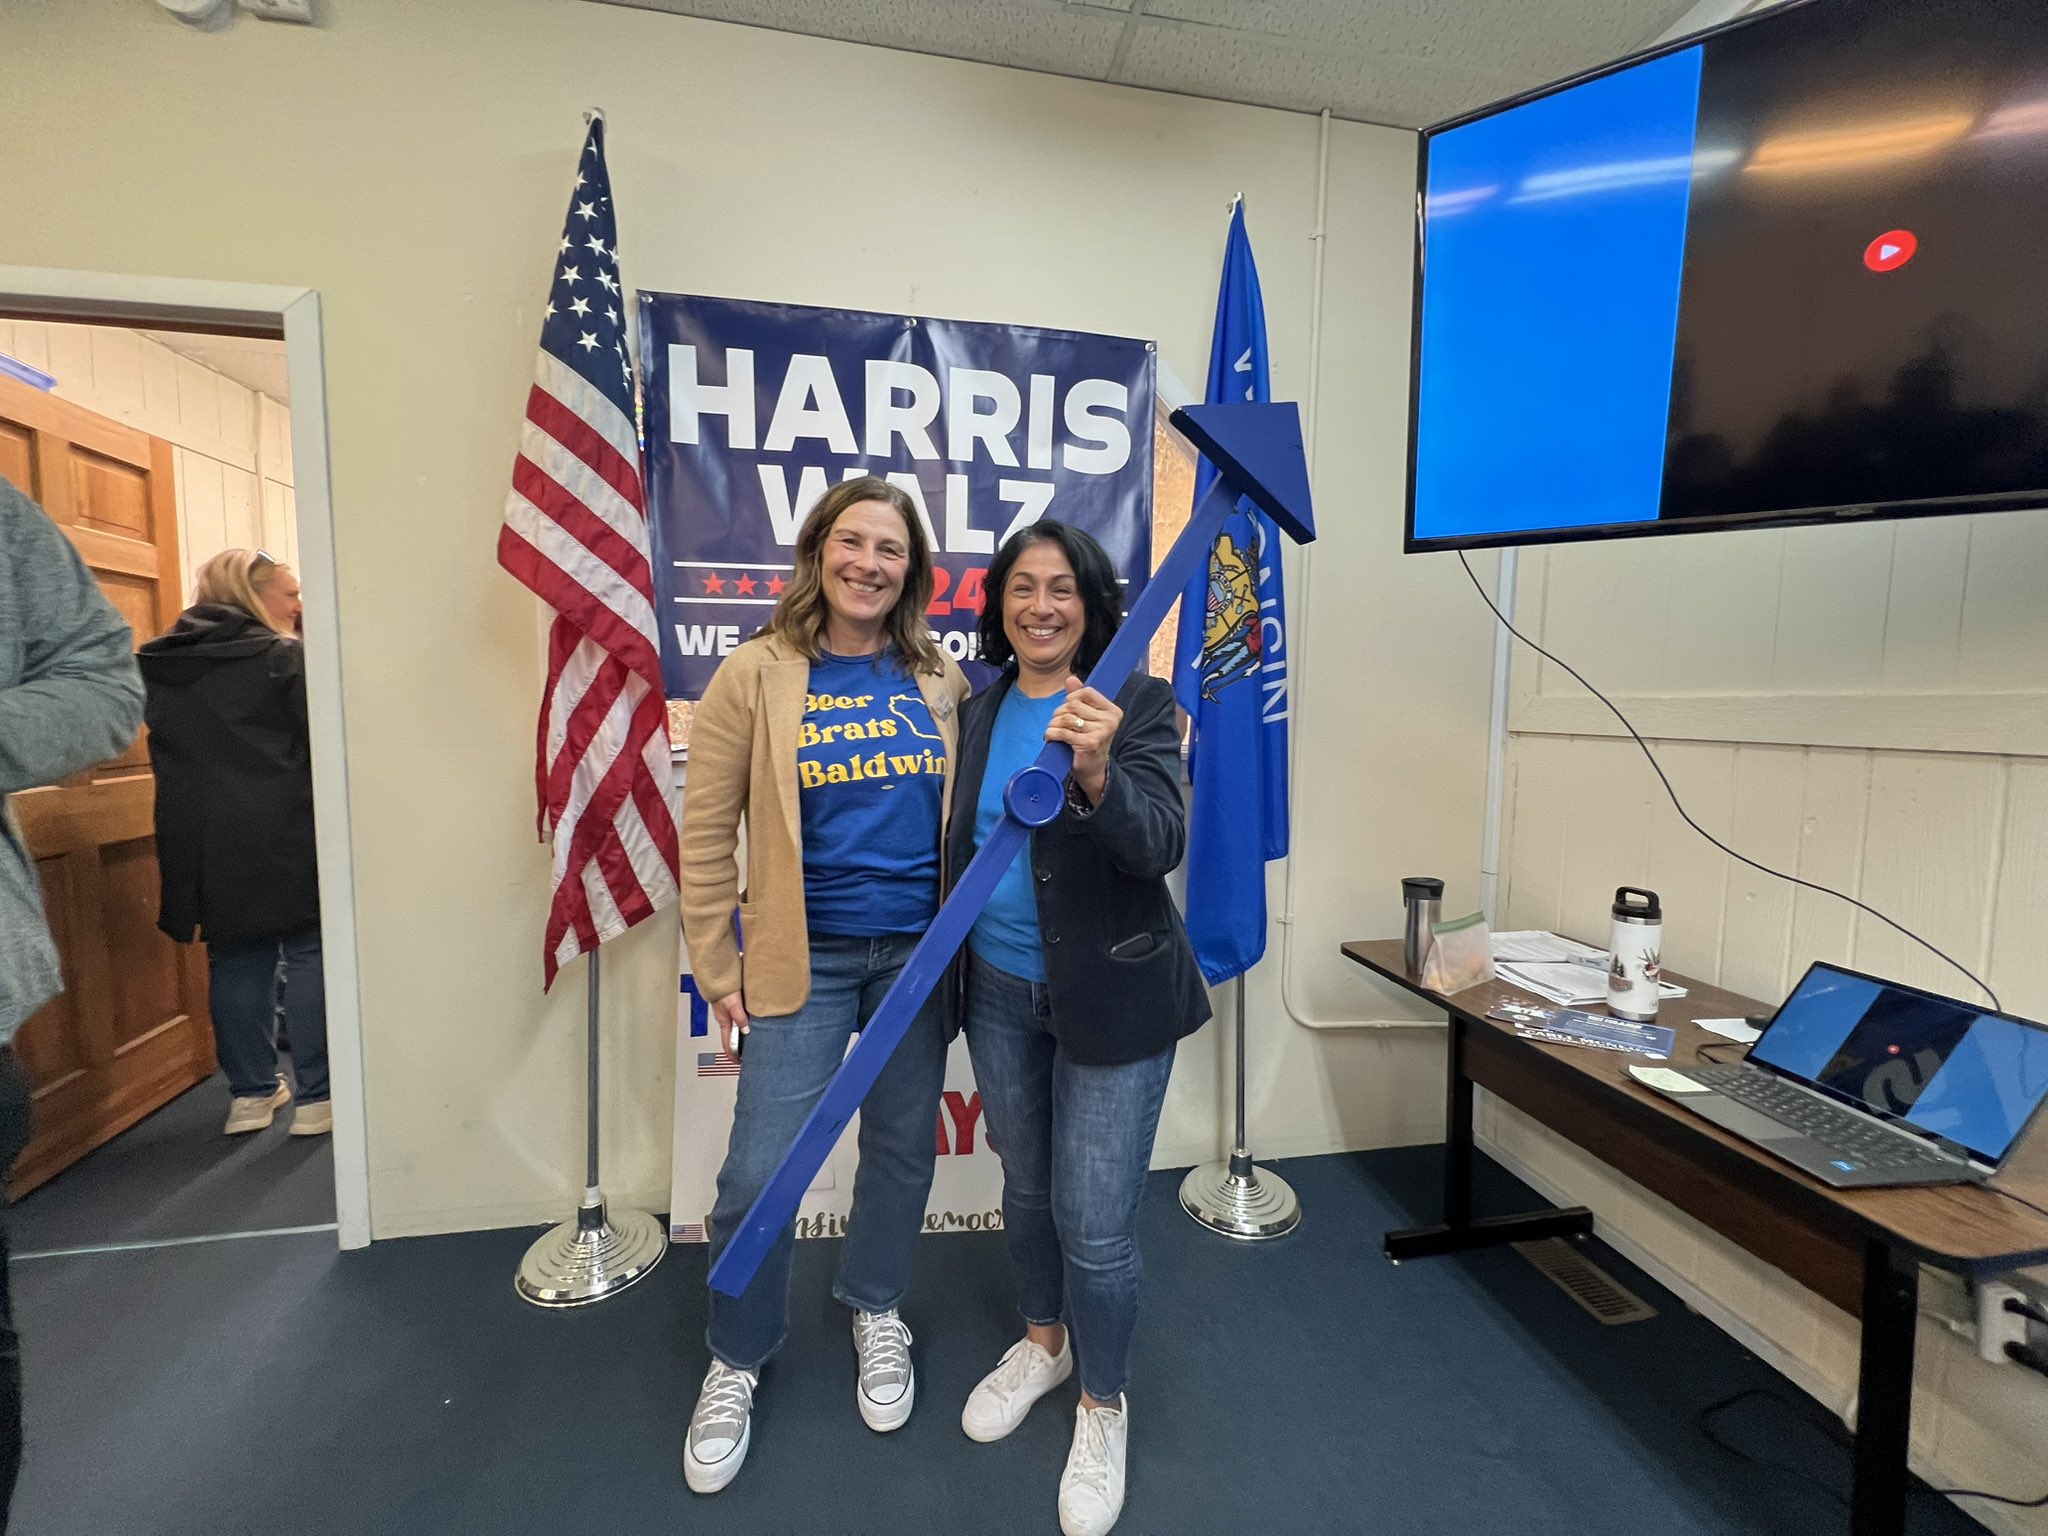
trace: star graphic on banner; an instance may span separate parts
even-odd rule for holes
[[[715,574],[711,574],[704,577],[704,585],[707,593],[723,593],[726,584],[723,579]]]
[[[595,205],[589,202],[583,202],[578,204],[575,210],[575,216],[588,220],[598,217]]]
[[[581,280],[581,275],[579,269],[573,266],[566,266],[562,271],[558,280],[571,285]]]
[[[597,275],[597,282],[610,293],[616,295],[619,287],[612,273],[600,269]]]
[[[572,248],[572,243],[566,233],[561,242],[560,249],[563,252],[569,252]]]
[[[546,304],[544,314],[544,321],[548,319],[552,319],[556,312],[555,308],[551,301]]]
[[[757,584],[754,578],[749,575],[741,577],[734,583],[735,591],[742,595],[751,595],[755,592]]]
[[[572,312],[580,317],[587,317],[590,312],[589,300],[579,297],[572,300],[570,307]]]
[[[598,345],[595,335],[591,333],[581,333],[577,344],[584,347],[586,351],[594,351]]]
[[[593,234],[585,244],[587,248],[600,257],[607,255],[607,249],[602,239]]]
[[[576,188],[581,189],[586,183],[586,177],[579,171],[574,184]]]
[[[779,575],[772,575],[769,580],[767,586],[768,591],[771,596],[779,595],[783,591],[786,584]]]
[[[616,310],[612,306],[607,305],[604,313],[609,323],[616,325],[620,318]]]

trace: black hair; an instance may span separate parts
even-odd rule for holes
[[[1041,542],[1058,545],[1072,568],[1085,615],[1084,633],[1073,670],[1085,679],[1105,651],[1122,620],[1122,594],[1112,561],[1099,543],[1085,531],[1051,518],[1043,518],[1012,535],[997,552],[984,579],[986,597],[979,627],[981,660],[1005,669],[1015,669],[1014,650],[1003,627],[1004,595],[1010,574],[1024,549]]]

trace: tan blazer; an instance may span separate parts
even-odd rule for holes
[[[796,748],[812,663],[778,637],[760,636],[741,645],[720,665],[698,706],[691,730],[680,836],[681,910],[685,942],[698,994],[710,1001],[741,991],[750,1017],[791,1014],[806,1001],[810,985]],[[958,707],[971,690],[959,667],[946,658],[942,674],[918,674],[916,682],[941,733],[946,757],[938,843],[950,804],[956,753]],[[742,821],[747,835],[745,883],[741,888],[736,854]],[[745,939],[744,965],[730,919],[737,906]]]

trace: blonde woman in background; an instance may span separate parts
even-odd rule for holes
[[[209,558],[196,574],[194,602],[167,633],[143,646],[138,656],[147,692],[145,719],[156,782],[155,820],[161,877],[160,928],[179,944],[201,940],[209,946],[211,1006],[217,1051],[232,1097],[225,1134],[262,1131],[294,1094],[278,1070],[275,1008],[279,996],[291,1039],[298,1103],[290,1133],[315,1136],[331,1130],[312,789],[298,581],[290,568],[265,551],[235,548]]]

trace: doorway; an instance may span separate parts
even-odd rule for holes
[[[149,1203],[140,1164],[185,1177],[189,1224],[205,1225],[207,1207],[242,1210],[241,1229],[267,1209],[285,1230],[309,1225],[292,1219],[319,1210],[345,1249],[367,1244],[370,1225],[354,913],[318,296],[303,290],[0,267],[0,348],[22,364],[0,381],[0,473],[59,505],[53,511],[141,639],[163,632],[190,599],[191,572],[213,547],[262,547],[296,568],[305,593],[305,636],[334,1130],[278,1162],[283,1176],[253,1210],[219,1158],[227,1097],[206,1087],[214,1067],[203,958],[155,933],[156,895],[147,752],[140,746],[65,786],[99,817],[66,816],[75,879],[43,861],[53,920],[66,924],[65,900],[103,926],[101,935],[59,934],[93,959],[67,970],[68,997],[24,1028],[22,1058],[36,1080],[38,1119],[52,1130],[22,1161],[25,1218],[39,1198],[28,1189],[70,1167],[74,1186],[136,1206]],[[246,1165],[284,1137],[285,1118],[228,1148]],[[89,385],[40,389],[32,374],[61,369]],[[170,437],[149,431],[173,407],[181,424]],[[29,1253],[34,1226],[17,1234],[18,1252]],[[79,1106],[70,1119],[58,1112],[66,1095]]]
[[[14,1248],[26,1257],[97,1245],[335,1224],[333,1163],[327,1137],[286,1140],[284,1125],[229,1140],[219,1130],[227,1099],[207,1015],[208,956],[201,946],[174,944],[155,928],[158,855],[151,833],[152,763],[141,738],[118,757],[59,784],[26,790],[11,801],[38,869],[68,988],[24,1024],[13,1042],[34,1096],[34,1135],[9,1176]],[[62,528],[141,644],[165,632],[195,596],[195,572],[224,549],[259,548],[297,569],[288,372],[282,339],[0,318],[0,471]]]

